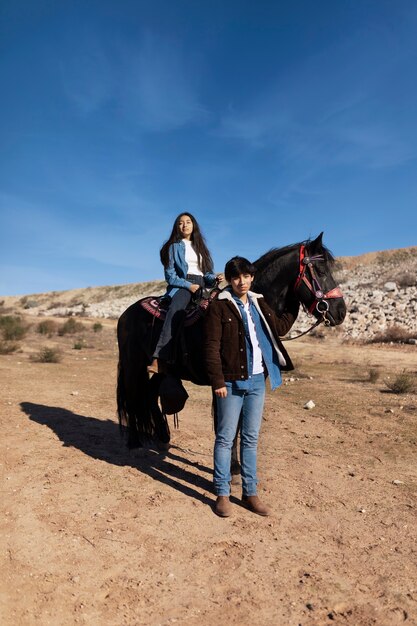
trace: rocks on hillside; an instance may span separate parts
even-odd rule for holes
[[[344,322],[340,327],[323,329],[324,337],[329,332],[339,333],[343,338],[361,339],[366,340],[395,326],[409,332],[412,337],[417,338],[417,247],[377,253],[370,253],[361,257],[345,257],[337,261],[338,270],[335,275],[339,282],[347,304],[348,313]],[[124,310],[139,299],[151,295],[158,296],[165,292],[165,284],[162,280],[154,282],[82,289],[71,292],[59,292],[4,299],[4,306],[16,311],[24,309],[27,314],[42,316],[68,316],[75,315],[98,318],[118,318]],[[294,336],[308,329],[316,321],[300,309],[300,313],[289,335]]]
[[[391,327],[396,326],[412,333],[417,337],[417,255],[401,262],[389,262],[382,265],[377,263],[368,265],[360,265],[353,269],[343,269],[338,272],[338,277],[348,308],[347,318],[343,324],[344,335],[354,338],[371,338]]]

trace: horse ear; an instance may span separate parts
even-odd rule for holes
[[[323,249],[322,248],[322,243],[323,231],[322,231],[315,240],[312,241],[311,245],[311,249],[315,251]]]

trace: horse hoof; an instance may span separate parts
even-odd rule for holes
[[[165,442],[158,442],[157,445],[157,449],[162,452],[164,452],[168,451],[170,447],[170,443],[169,442],[163,443]]]

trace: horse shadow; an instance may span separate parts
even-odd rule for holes
[[[49,428],[56,434],[65,447],[74,447],[94,459],[101,460],[114,465],[131,467],[176,490],[209,506],[213,506],[214,501],[205,494],[199,491],[212,493],[212,481],[190,470],[195,469],[212,475],[212,469],[172,451],[174,449],[182,452],[181,448],[173,446],[170,450],[162,453],[150,445],[133,451],[128,450],[122,438],[118,424],[109,419],[105,421],[89,416],[81,415],[60,407],[47,406],[23,401],[20,405],[23,412],[33,421]],[[187,468],[182,467],[176,463],[187,464]]]

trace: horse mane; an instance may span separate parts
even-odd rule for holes
[[[302,245],[308,246],[312,241],[310,238],[301,242],[287,245],[281,248],[273,248],[268,251],[257,260],[254,262],[257,272],[262,272],[267,267],[276,261],[297,249]],[[324,258],[324,260],[332,266],[335,262],[335,258],[329,249],[322,244],[322,251]]]

